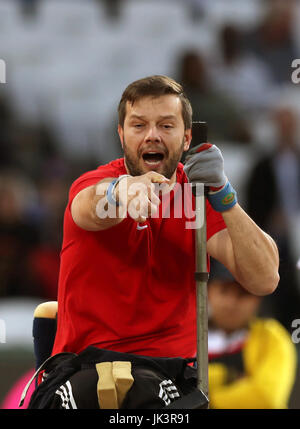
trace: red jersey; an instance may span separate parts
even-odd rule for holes
[[[74,198],[79,191],[98,182],[107,177],[117,177],[126,173],[123,157],[84,174],[75,181],[71,187],[64,218],[64,234],[61,255],[58,296],[58,322],[53,354],[65,351],[78,353],[90,345],[105,349],[149,356],[174,357],[191,357],[196,355],[196,299],[194,273],[195,269],[195,229],[186,229],[187,218],[183,209],[183,216],[174,216],[174,200],[178,199],[179,204],[184,204],[184,198],[177,198],[187,180],[182,163],[177,166],[177,184],[170,194],[170,216],[163,216],[162,212],[166,207],[159,206],[159,216],[147,219],[142,229],[138,223],[128,216],[120,223],[106,230],[92,232],[81,229],[73,221],[70,208]],[[207,239],[226,226],[220,213],[215,212],[207,201]]]

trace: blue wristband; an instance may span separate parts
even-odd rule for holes
[[[120,204],[116,199],[114,193],[116,187],[119,182],[125,177],[130,177],[130,175],[126,174],[124,174],[115,179],[112,180],[109,185],[106,192],[106,196],[109,203],[116,206],[119,206]]]
[[[118,179],[115,179],[111,181],[107,189],[106,196],[109,203],[116,206],[119,206],[119,204],[116,200],[113,193],[115,185]]]
[[[208,199],[210,203],[214,210],[218,212],[222,212],[227,210],[233,207],[237,202],[237,196],[236,192],[228,180],[225,185],[221,190],[214,193],[208,193]]]

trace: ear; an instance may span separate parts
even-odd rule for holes
[[[192,131],[191,129],[187,129],[186,131],[185,129],[184,136],[184,151],[188,151],[189,148],[192,140]]]
[[[124,140],[124,132],[123,128],[119,123],[118,126],[118,132],[121,143],[122,148],[123,148]]]

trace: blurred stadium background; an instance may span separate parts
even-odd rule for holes
[[[0,0],[0,58],[6,63],[6,83],[0,84],[0,318],[5,331],[0,334],[0,404],[15,381],[34,366],[31,330],[33,310],[38,303],[56,298],[63,215],[70,184],[83,172],[122,155],[116,132],[118,102],[124,88],[135,79],[154,74],[166,74],[180,81],[191,99],[194,110],[194,120],[208,120],[209,139],[222,148],[227,173],[238,192],[240,203],[267,230],[276,238],[281,250],[281,281],[277,292],[265,300],[264,313],[279,319],[292,333],[292,321],[300,317],[300,280],[296,264],[300,257],[300,180],[300,135],[299,131],[300,85],[292,82],[292,61],[300,56],[300,5],[298,1],[280,0]],[[300,384],[297,379],[290,403],[290,408],[300,408]],[[258,174],[268,171],[269,182]],[[269,191],[271,186],[274,197],[269,206]],[[267,192],[261,194],[259,185],[264,185]],[[276,164],[276,173],[270,169]]]

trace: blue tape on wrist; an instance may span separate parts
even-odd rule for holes
[[[116,206],[119,206],[119,204],[116,200],[113,194],[114,186],[118,179],[114,179],[109,185],[107,189],[106,196],[109,203]]]
[[[219,212],[223,212],[233,207],[237,202],[237,194],[233,187],[232,186],[229,181],[228,181],[224,187],[219,191],[214,193],[209,193],[208,195],[208,199],[210,203],[214,210]]]

